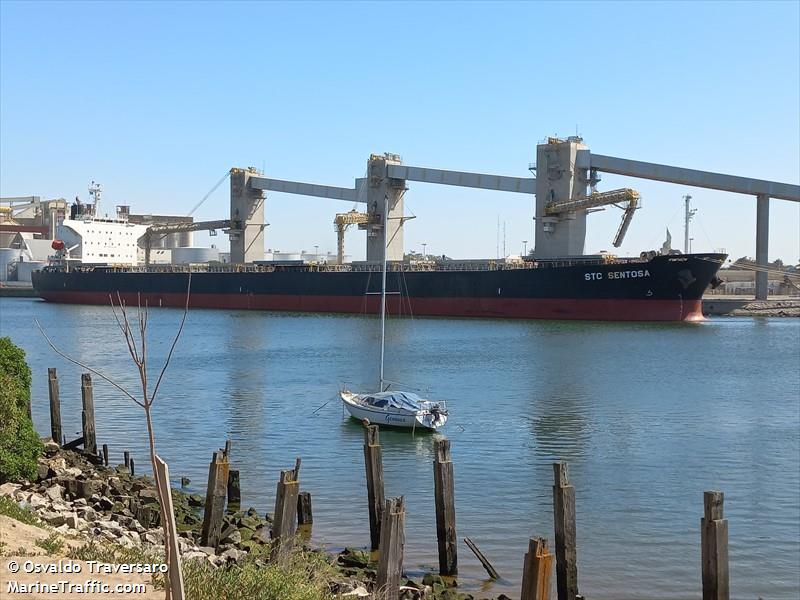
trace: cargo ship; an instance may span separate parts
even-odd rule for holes
[[[682,321],[702,319],[702,296],[708,287],[719,285],[717,274],[727,255],[718,253],[673,254],[648,253],[636,258],[592,257],[552,260],[521,260],[514,263],[495,262],[416,264],[398,261],[389,264],[387,275],[387,313],[397,315],[496,318],[605,320],[618,321]],[[40,297],[49,302],[107,305],[118,296],[130,306],[140,302],[149,306],[184,307],[189,286],[189,306],[195,308],[369,314],[379,311],[382,270],[374,264],[326,265],[257,264],[238,266],[119,268],[99,266],[51,266],[33,273],[33,286]]]

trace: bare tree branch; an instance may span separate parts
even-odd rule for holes
[[[34,318],[35,323],[47,342],[53,350],[57,354],[68,361],[85,369],[101,378],[115,387],[140,406],[144,408],[144,404],[138,400],[126,390],[104,374],[81,362],[69,356],[57,348],[44,331],[37,319]]]
[[[182,319],[179,328],[171,346],[164,364],[158,378],[154,389],[150,399],[151,404],[155,399],[162,379],[168,367],[174,350],[181,335],[188,313],[191,288],[191,270],[188,275],[186,298]]]

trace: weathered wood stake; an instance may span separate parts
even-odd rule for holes
[[[216,548],[219,542],[226,497],[229,465],[223,451],[214,452],[210,463],[204,511],[204,517],[201,532],[201,545]]]
[[[240,475],[239,470],[234,469],[230,469],[228,474],[227,489],[227,499],[229,510],[233,507],[239,507],[241,503],[240,480]]]
[[[311,525],[313,522],[312,505],[312,501],[310,492],[300,492],[298,496],[297,505],[297,517],[298,525]]]
[[[465,537],[464,542],[480,561],[482,565],[489,575],[491,579],[500,579],[500,576],[494,567],[478,548],[477,546],[469,537]]]
[[[50,406],[51,436],[53,441],[60,445],[62,444],[63,434],[61,419],[60,404],[59,387],[56,368],[48,368],[48,383]]]
[[[296,531],[297,519],[296,515],[299,489],[299,479],[295,479],[299,470],[297,469],[281,471],[280,479],[277,486],[275,506],[271,536],[273,543],[270,560],[284,566],[288,561],[293,544],[293,539]]]
[[[567,463],[563,462],[553,463],[554,475],[553,497],[554,511],[555,541],[558,600],[575,600],[578,595],[577,571],[576,534],[575,493],[574,486],[569,484]]]
[[[158,476],[159,492],[165,500],[165,509],[166,521],[163,525],[169,544],[169,568],[167,580],[171,595],[171,600],[184,600],[184,586],[182,572],[180,564],[180,556],[174,509],[169,481],[169,473],[168,466],[160,457],[156,455],[156,469]]]
[[[229,439],[225,441],[224,453],[225,457],[230,461],[230,455],[231,451],[232,443],[230,439]]]
[[[384,600],[399,600],[399,592],[400,580],[402,573],[404,538],[404,522],[405,518],[404,503],[404,497],[402,497],[387,500],[382,516],[381,535],[379,550],[379,561],[376,579],[376,596]]]
[[[379,438],[379,429],[377,425],[366,425],[364,435],[364,452],[368,501],[371,550],[378,550],[381,537],[382,516],[384,508],[384,491],[382,457],[382,453]]]
[[[109,462],[109,451],[107,443],[102,445],[103,462],[105,466],[108,466]]]
[[[547,547],[547,540],[543,538],[530,538],[529,543],[529,549],[524,558],[523,574],[521,592],[521,600],[548,600],[550,588],[550,580],[552,568],[553,558]]]
[[[130,457],[129,450],[128,452],[127,450],[123,452],[124,464],[126,468],[130,468]]]
[[[437,439],[434,443],[434,486],[436,521],[440,575],[455,576],[457,572],[457,544],[454,493],[454,480],[453,465],[451,460],[450,441],[446,439]]]
[[[728,600],[730,596],[729,591],[728,544],[728,522],[723,517],[723,504],[724,496],[721,491],[704,491],[704,516],[701,521],[702,596],[703,600]]]
[[[134,460],[132,457],[129,461],[129,470],[131,477],[135,476],[135,467]]]
[[[92,380],[90,372],[81,374],[82,404],[83,409],[82,414],[82,420],[84,443],[84,451],[97,455],[97,450],[94,413]]]

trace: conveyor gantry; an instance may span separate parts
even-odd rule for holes
[[[602,192],[595,192],[588,196],[572,200],[553,201],[545,206],[545,216],[561,215],[576,210],[583,210],[602,206],[613,205],[623,209],[623,216],[613,242],[614,247],[620,247],[623,241],[639,203],[640,195],[637,191],[629,188]]]

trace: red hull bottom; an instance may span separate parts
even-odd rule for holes
[[[387,298],[387,313],[397,315],[497,318],[588,320],[627,321],[689,321],[702,320],[702,300],[557,299],[487,298],[399,298],[395,296]],[[191,296],[190,308],[203,308],[335,313],[378,313],[380,299],[376,296],[328,296],[196,294]],[[110,298],[107,292],[48,291],[40,294],[47,301],[62,303],[110,305]],[[138,301],[150,306],[181,307],[185,306],[185,295],[174,293],[124,293],[121,298],[129,305],[136,305]]]

